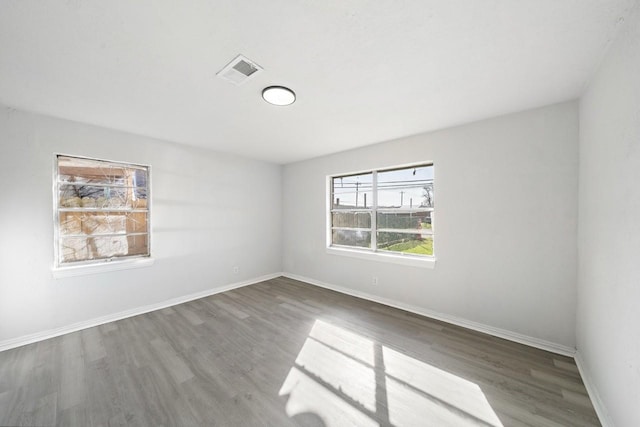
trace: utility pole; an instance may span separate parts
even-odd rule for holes
[[[401,197],[401,202],[400,207],[404,206],[403,205],[403,196],[405,192],[404,191],[400,191]]]

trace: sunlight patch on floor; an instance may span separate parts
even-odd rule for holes
[[[445,426],[480,426],[502,427],[501,422],[491,407],[480,387],[476,384],[392,349],[376,343],[372,340],[321,320],[317,319],[279,392],[280,396],[287,396],[286,413],[291,417],[307,414],[313,414],[321,419],[325,426],[375,426],[381,423],[397,426],[432,425]]]
[[[379,424],[359,410],[345,401],[331,390],[298,369],[294,367],[290,371],[280,391],[280,395],[289,395],[286,407],[286,412],[289,417],[311,413],[316,415],[323,421],[325,426],[355,426],[368,427],[378,426]]]
[[[458,420],[452,425],[461,425],[465,419],[476,420],[491,426],[502,426],[501,422],[491,407],[480,387],[476,384],[445,371],[386,347],[382,347],[384,359],[384,369],[388,379],[387,392],[389,403],[389,413],[391,422],[396,425],[410,425],[396,420],[405,419],[408,411],[423,417],[436,414],[444,420]],[[406,404],[412,400],[416,405]]]

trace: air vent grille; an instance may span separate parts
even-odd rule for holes
[[[243,60],[242,60],[233,66],[235,70],[243,74],[248,77],[257,71],[258,71],[258,69],[250,63]]]
[[[263,70],[258,64],[241,55],[239,55],[216,74],[217,76],[236,85],[240,85],[244,83],[249,79],[260,73],[259,72]]]

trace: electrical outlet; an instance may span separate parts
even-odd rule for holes
[[[377,285],[378,283],[378,278],[377,276],[373,276],[372,279],[372,285]]]
[[[233,268],[233,272],[234,274],[238,274],[239,272],[239,266],[234,266]]]

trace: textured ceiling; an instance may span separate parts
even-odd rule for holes
[[[585,86],[634,0],[323,0],[220,0],[210,1],[182,0],[88,0],[0,1],[0,103],[45,114],[280,163],[286,163],[431,130],[576,98]],[[240,53],[264,67],[263,72],[239,87],[215,77],[215,73]],[[275,107],[264,102],[259,95],[263,87],[275,84],[288,86],[296,91],[298,99],[291,107]]]

